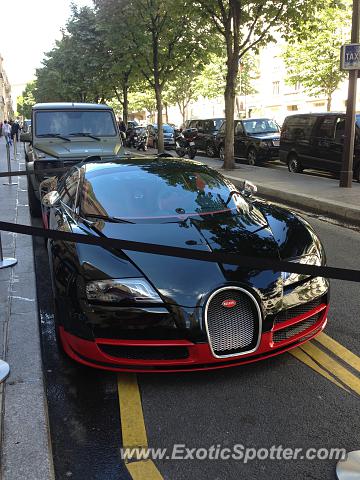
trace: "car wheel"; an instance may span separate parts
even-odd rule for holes
[[[28,180],[28,196],[30,213],[32,217],[41,217],[42,214],[41,207],[39,200],[37,199],[32,185],[30,180]]]
[[[225,148],[222,144],[222,146],[220,146],[219,153],[219,157],[221,161],[224,161],[225,159]]]
[[[288,168],[289,172],[296,173],[301,173],[303,170],[301,164],[298,159],[296,155],[291,155],[288,161]]]
[[[247,157],[247,161],[249,165],[254,166],[256,165],[257,155],[256,151],[254,148],[250,148],[248,151]]]
[[[197,153],[197,152],[196,148],[192,147],[190,147],[188,151],[188,155],[190,159],[194,159]]]
[[[216,156],[216,149],[214,145],[215,144],[209,143],[206,146],[205,152],[208,157],[212,157],[211,158]]]

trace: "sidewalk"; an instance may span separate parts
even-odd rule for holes
[[[241,163],[236,163],[236,169],[232,171],[222,171],[222,162],[218,159],[212,159],[198,156],[196,159],[218,170],[236,184],[237,181],[246,179],[252,182],[257,186],[259,195],[267,199],[278,201],[286,205],[333,218],[349,224],[360,225],[360,183],[352,182],[352,188],[339,188],[339,179],[329,178],[304,174],[296,174],[288,172],[286,168],[271,168],[252,166]]]
[[[1,468],[0,479],[5,480],[48,480],[53,478],[51,450],[47,418],[47,408],[42,369],[39,330],[32,243],[32,237],[4,232],[1,234],[4,257],[15,257],[18,261],[16,266],[0,270],[0,357],[10,363],[10,376],[0,388],[1,424]],[[0,178],[0,218],[5,221],[29,224],[30,220],[28,211],[27,182],[26,177],[12,177],[17,186],[2,185],[7,182],[7,178]],[[23,145],[19,142],[17,159],[11,162],[12,170],[24,169]],[[0,136],[0,171],[7,171],[6,153],[4,138]]]

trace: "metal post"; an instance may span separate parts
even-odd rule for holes
[[[10,153],[10,146],[8,142],[6,142],[6,152],[7,156],[8,172],[11,173]],[[17,183],[12,182],[12,178],[9,174],[8,181],[8,183],[4,183],[4,185],[12,186],[13,185],[17,185]]]
[[[352,186],[353,168],[354,143],[355,133],[356,94],[357,86],[358,70],[351,70],[349,73],[349,77],[348,98],[347,102],[345,126],[344,139],[344,145],[342,163],[339,186],[349,188]],[[359,38],[360,0],[353,0],[352,24],[351,43],[359,43]]]
[[[1,231],[0,234],[0,269],[1,269],[13,266],[17,264],[17,259],[10,257],[3,258],[3,253],[1,237]]]

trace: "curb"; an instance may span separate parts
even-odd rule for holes
[[[360,226],[360,208],[352,208],[347,205],[337,202],[330,203],[318,197],[310,197],[304,194],[295,193],[276,189],[269,187],[257,182],[255,182],[258,189],[258,195],[268,200],[286,203],[287,206],[300,209],[312,213],[321,214],[336,220],[355,226]],[[237,185],[245,180],[225,173],[222,171],[221,173],[226,177],[230,179],[233,183]]]

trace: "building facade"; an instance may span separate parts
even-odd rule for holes
[[[0,122],[3,122],[5,120],[9,120],[14,118],[14,113],[12,105],[11,92],[11,87],[6,74],[3,64],[3,59],[0,53]]]

